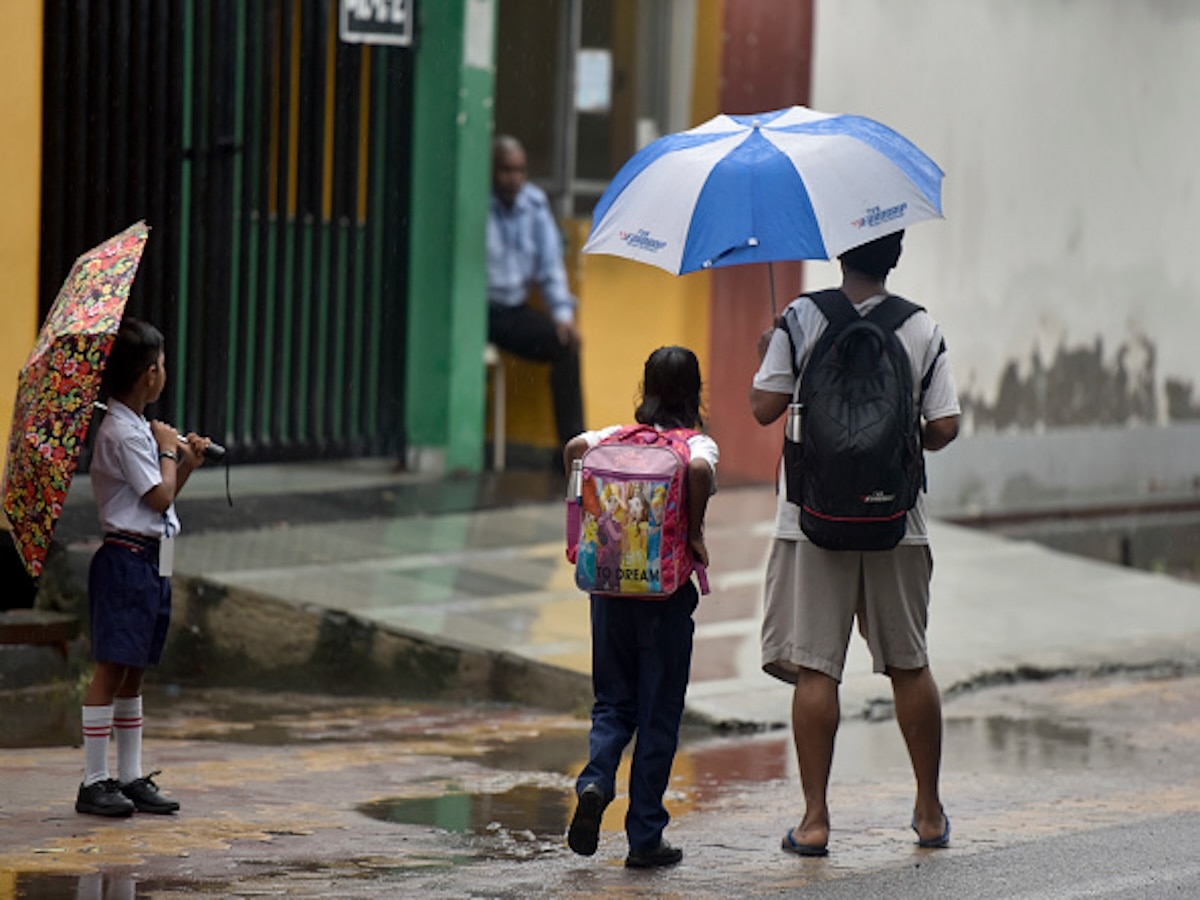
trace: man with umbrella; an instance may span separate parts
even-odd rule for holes
[[[144,418],[145,407],[159,398],[166,384],[164,336],[150,324],[127,317],[119,328],[104,371],[103,384],[110,407],[97,432],[90,474],[105,538],[92,560],[88,578],[92,653],[96,665],[82,709],[86,772],[75,802],[77,812],[106,816],[128,816],[134,811],[162,814],[174,813],[180,805],[160,793],[150,775],[142,775],[142,680],[146,668],[160,660],[170,618],[173,541],[180,527],[173,503],[192,472],[202,464],[209,439],[190,433],[184,442],[172,426]],[[107,760],[109,739],[116,732],[118,778],[110,778]]]
[[[941,167],[907,138],[876,120],[794,106],[756,114],[721,114],[693,128],[655,140],[626,162],[597,203],[584,252],[617,255],[680,274],[719,267],[789,260],[841,259],[843,272],[839,318],[860,333],[874,329],[889,352],[886,378],[874,377],[868,352],[857,353],[855,373],[865,385],[885,384],[892,390],[878,409],[895,425],[912,412],[893,458],[908,463],[949,443],[957,434],[959,405],[937,326],[922,309],[887,336],[874,321],[857,321],[884,304],[886,276],[899,259],[903,229],[941,216]],[[795,685],[793,723],[806,806],[802,822],[783,836],[783,849],[800,855],[825,856],[830,823],[826,797],[839,714],[838,686],[855,617],[873,652],[876,669],[892,678],[897,714],[917,779],[917,796],[912,823],[922,847],[941,847],[949,844],[949,825],[938,794],[942,725],[939,694],[928,667],[925,639],[931,565],[921,496],[913,477],[898,491],[848,492],[860,506],[883,502],[901,507],[884,516],[861,512],[855,524],[888,525],[889,540],[907,531],[891,549],[825,549],[807,539],[781,479],[775,533],[768,569],[762,644],[763,670]],[[760,366],[749,395],[753,415],[766,426],[785,413],[827,321],[811,297],[801,296],[784,313],[797,332],[773,327],[759,341]],[[879,418],[862,417],[859,430],[872,431]],[[899,626],[903,640],[889,642],[888,628]],[[799,482],[818,481],[814,465]],[[911,380],[913,405],[904,401]],[[843,342],[867,349],[870,341]],[[771,310],[776,311],[772,277]]]
[[[830,827],[827,791],[839,718],[838,690],[854,619],[872,654],[874,669],[892,680],[896,717],[906,743],[917,785],[912,824],[920,847],[939,848],[949,845],[950,822],[942,807],[939,792],[942,731],[940,696],[928,666],[926,632],[932,564],[921,493],[908,515],[901,543],[887,550],[827,549],[819,546],[801,530],[799,508],[788,500],[787,484],[780,483],[775,532],[768,563],[762,642],[763,671],[794,685],[793,728],[805,804],[804,817],[782,837],[782,849],[803,856],[826,856]],[[912,395],[924,450],[945,448],[957,435],[960,411],[954,382],[938,325],[919,307],[894,332],[909,360]],[[787,410],[795,389],[828,322],[814,298],[802,294],[786,311],[793,329],[777,328],[765,333],[759,343],[761,363],[750,392],[751,411],[762,426],[774,422]],[[900,257],[902,230],[841,253],[842,293],[861,317],[886,300],[885,279]]]

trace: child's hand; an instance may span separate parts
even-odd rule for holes
[[[193,432],[189,432],[186,437],[186,444],[182,445],[185,449],[184,451],[189,458],[189,464],[194,468],[203,465],[205,459],[204,452],[211,443],[211,438],[201,436]]]
[[[152,433],[160,451],[167,452],[176,452],[181,450],[180,438],[176,429],[169,424],[158,420],[154,420],[150,422]]]
[[[703,536],[689,537],[689,544],[696,560],[707,567],[709,563],[709,558],[705,542]]]

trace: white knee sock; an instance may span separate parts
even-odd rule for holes
[[[109,778],[107,759],[108,746],[112,730],[114,711],[113,705],[95,706],[84,705],[82,709],[82,725],[85,753],[85,774],[83,784],[89,785]]]
[[[132,697],[116,697],[113,706],[113,727],[116,739],[118,774],[118,781],[123,785],[142,777],[142,745],[143,707],[142,696]]]

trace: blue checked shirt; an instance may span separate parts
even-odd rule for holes
[[[526,183],[510,209],[493,194],[491,198],[487,226],[487,274],[489,303],[515,308],[526,302],[530,286],[537,284],[555,322],[573,323],[576,300],[569,291],[563,259],[562,239],[545,194],[538,186]]]

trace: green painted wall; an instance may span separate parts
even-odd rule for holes
[[[490,180],[495,16],[495,0],[427,0],[418,3],[415,54],[408,342],[406,356],[406,425],[411,457],[423,469],[426,451],[444,451],[446,468],[477,471],[482,467],[485,374],[481,358],[486,336],[485,229]]]

